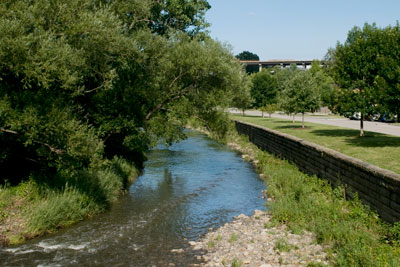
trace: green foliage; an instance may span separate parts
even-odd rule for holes
[[[243,264],[243,262],[235,258],[234,258],[231,265],[233,267],[241,267]]]
[[[235,56],[237,58],[241,60],[259,60],[259,56],[258,55],[248,51],[244,51]]]
[[[291,114],[302,113],[304,118],[304,112],[314,112],[320,107],[321,103],[319,90],[318,85],[315,78],[311,72],[305,71],[298,71],[292,78],[287,80],[285,84],[285,88],[281,91],[280,98],[280,106],[286,113]],[[303,129],[304,127],[304,119],[303,121]]]
[[[32,216],[29,221],[30,223],[29,231],[33,233],[40,233],[46,231],[57,229],[58,227],[68,225],[82,219],[86,216],[98,212],[99,207],[95,206],[89,199],[87,196],[81,194],[75,189],[67,187],[62,193],[54,192],[48,194],[47,198],[40,202],[36,207],[32,209]]]
[[[258,55],[248,51],[244,51],[235,56],[235,57],[240,60],[256,60],[256,61],[260,60]],[[255,73],[259,71],[259,66],[257,65],[249,65],[247,66],[246,67],[246,73],[251,74],[251,73]]]
[[[333,256],[332,263],[339,266],[398,266],[400,262],[400,251],[397,244],[390,244],[385,240],[393,231],[397,233],[396,226],[392,228],[384,223],[371,211],[357,199],[351,200],[346,200],[345,190],[341,187],[334,189],[325,181],[302,173],[293,165],[285,161],[276,158],[270,154],[258,150],[254,145],[250,145],[246,138],[241,139],[235,138],[235,140],[252,152],[258,161],[258,170],[268,178],[268,193],[273,197],[273,201],[268,202],[268,206],[271,212],[273,221],[286,224],[291,229],[303,229],[316,234],[317,242],[329,246]],[[275,243],[276,248],[288,249],[288,244],[283,241]]]
[[[251,76],[252,85],[251,88],[251,96],[253,100],[253,105],[256,109],[267,105],[268,104],[273,104],[277,102],[277,89],[278,89],[277,85],[276,76],[272,75],[268,70],[264,70],[264,71],[256,73]]]
[[[50,1],[4,1],[0,6],[0,124],[0,142],[2,149],[0,156],[0,167],[2,180],[8,179],[15,184],[37,171],[47,173],[50,178],[56,174],[67,178],[101,165],[104,160],[119,156],[134,161],[139,167],[145,158],[144,152],[161,137],[168,143],[184,138],[183,130],[188,118],[195,117],[223,137],[226,128],[223,123],[222,109],[228,106],[236,92],[240,92],[245,80],[240,66],[227,48],[205,36],[203,30],[207,25],[204,20],[204,12],[210,7],[207,1],[139,1],[103,1],[73,0],[66,3],[60,0]],[[18,164],[25,164],[28,168],[23,172],[18,170]]]
[[[232,243],[237,241],[238,240],[238,236],[237,235],[233,233],[234,234],[231,234],[229,241],[230,242]]]
[[[322,68],[321,66],[321,62],[316,60],[315,59],[312,63],[311,68],[309,71],[311,72],[313,76],[318,88],[318,92],[320,96],[322,106],[328,106],[332,111],[335,104],[336,104],[333,100],[332,96],[334,89],[334,82],[326,70],[326,68]]]
[[[238,91],[235,94],[232,101],[232,106],[242,110],[244,116],[244,114],[245,110],[250,107],[252,102],[250,89],[251,91],[251,83],[250,79],[246,77],[242,77],[244,86]]]
[[[282,238],[278,238],[275,242],[274,249],[279,251],[280,252],[289,252],[293,249],[297,250],[298,248],[297,246],[289,244],[286,240]]]
[[[327,56],[329,64],[329,70],[331,74],[338,86],[334,95],[338,103],[335,108],[339,113],[352,112],[362,112],[362,117],[378,112],[388,112],[399,113],[399,84],[400,64],[397,62],[400,55],[400,48],[399,44],[400,36],[400,28],[398,24],[394,27],[379,28],[374,24],[365,24],[363,28],[354,27],[348,34],[347,39],[343,44],[338,43],[335,49],[332,49]],[[362,124],[360,124],[361,136],[363,133]]]
[[[80,171],[79,175],[85,179],[80,178],[72,179],[61,189],[52,189],[48,187],[41,187],[43,197],[37,199],[31,204],[31,208],[28,217],[28,232],[32,234],[41,234],[45,232],[53,231],[60,227],[69,225],[86,217],[104,210],[111,202],[115,201],[128,186],[138,174],[137,170],[131,163],[119,158],[115,158],[99,170],[97,169],[85,173]],[[35,190],[29,190],[29,195]],[[42,186],[37,183],[36,187]]]
[[[145,159],[145,152],[161,138],[168,144],[184,138],[183,127],[193,118],[223,140],[229,126],[227,116],[223,111],[242,88],[248,88],[246,75],[228,48],[206,36],[204,13],[211,7],[206,0],[158,1],[148,0],[140,1],[70,0],[38,1],[4,0],[0,5],[0,184],[24,185],[23,181],[33,181],[40,192],[40,204],[34,207],[30,216],[30,230],[41,232],[68,224],[107,207],[129,184],[132,163],[140,169]]]
[[[278,105],[276,104],[267,104],[267,105],[260,108],[261,111],[263,112],[267,112],[269,115],[270,118],[272,114],[276,111],[278,111]]]

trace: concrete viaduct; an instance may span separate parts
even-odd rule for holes
[[[269,60],[265,61],[253,60],[240,60],[240,63],[247,65],[258,65],[259,67],[259,71],[260,71],[264,68],[268,68],[276,66],[281,66],[279,67],[284,68],[291,65],[292,64],[297,64],[295,65],[300,66],[304,67],[302,68],[306,70],[309,65],[310,67],[313,60]]]

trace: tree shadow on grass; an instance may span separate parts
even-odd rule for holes
[[[292,123],[291,120],[280,120],[278,121],[274,121],[274,123],[276,123],[283,124]],[[297,122],[293,123],[296,124],[296,123]]]
[[[303,129],[301,123],[299,124],[295,123],[291,125],[277,126],[276,129],[295,129],[304,130],[308,130],[313,128],[313,126],[308,126],[306,125]]]
[[[360,131],[351,129],[328,129],[324,130],[314,130],[310,132],[318,136],[335,137],[345,137],[345,142],[350,145],[362,147],[400,147],[400,137],[392,136],[387,135],[378,133],[370,132],[366,132],[364,137],[359,136]]]

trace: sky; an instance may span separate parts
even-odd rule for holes
[[[330,47],[335,47],[338,40],[341,44],[346,40],[347,34],[354,26],[362,27],[366,23],[376,23],[378,27],[394,26],[400,19],[400,0],[272,0],[208,0],[212,8],[206,14],[206,19],[211,25],[209,29],[211,36],[215,39],[230,45],[235,56],[243,51],[249,51],[258,55],[261,60],[280,59],[310,60],[323,58]]]

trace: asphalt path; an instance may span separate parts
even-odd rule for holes
[[[304,121],[307,122],[322,124],[335,126],[359,130],[360,128],[360,121],[356,120],[350,120],[346,118],[334,118],[327,116],[320,115],[318,116],[309,116],[305,115]],[[387,123],[371,121],[364,121],[364,130],[367,131],[381,133],[396,136],[400,136],[400,126],[394,125]],[[284,119],[288,120],[292,120],[293,117],[291,116],[276,113],[271,115],[273,116],[271,117]],[[257,116],[261,116],[261,112],[259,111],[250,110],[245,112],[245,115]],[[234,109],[230,109],[229,112],[235,114],[241,114],[242,112]],[[296,121],[301,121],[302,118],[300,114],[294,117]],[[268,114],[265,115],[268,116]]]

